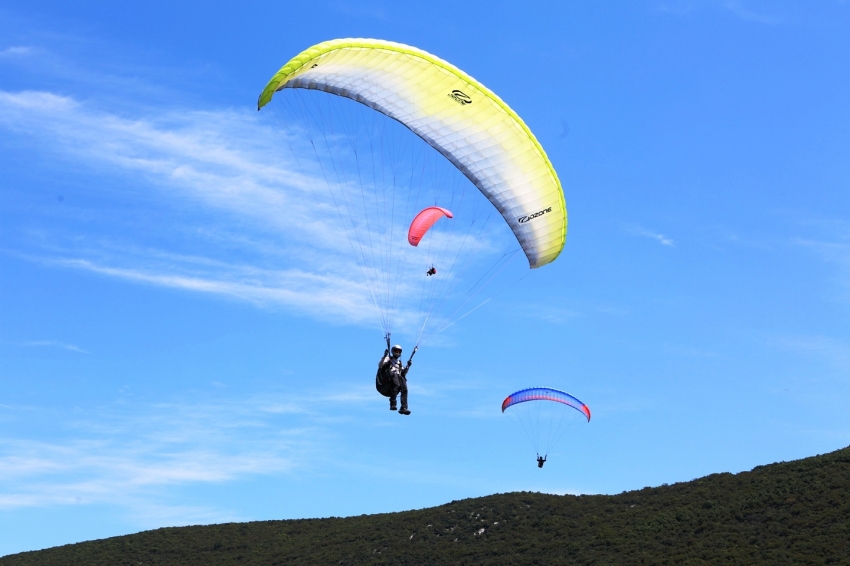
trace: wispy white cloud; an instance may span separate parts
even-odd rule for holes
[[[842,300],[850,300],[850,233],[845,225],[829,226],[828,239],[800,238],[791,239],[793,244],[808,250],[821,260],[837,269],[837,274],[835,278],[839,294]]]
[[[153,517],[164,513],[182,525],[195,520],[219,520],[230,516],[226,509],[169,507],[169,487],[230,482],[261,475],[278,475],[292,473],[317,457],[317,444],[323,436],[322,413],[315,410],[316,404],[352,403],[351,395],[321,396],[311,399],[290,393],[285,396],[275,394],[236,399],[231,398],[183,401],[150,405],[125,403],[86,411],[85,417],[71,415],[52,419],[58,428],[64,430],[65,438],[53,442],[9,437],[8,431],[0,435],[0,508],[110,503]]]
[[[843,369],[850,369],[850,343],[844,340],[833,337],[821,335],[811,335],[809,336],[787,336],[775,338],[774,343],[783,349],[815,358],[827,364]]]
[[[30,55],[34,52],[34,48],[27,46],[12,46],[0,50],[0,58],[17,58],[24,57]]]
[[[409,256],[427,252],[406,246],[387,247],[380,234],[406,232],[406,214],[393,215],[393,225],[370,226],[380,209],[367,214],[351,213],[344,207],[367,205],[361,193],[371,189],[343,179],[331,182],[312,159],[297,161],[280,148],[304,142],[290,130],[282,132],[252,113],[232,111],[171,111],[134,119],[103,111],[76,99],[47,92],[0,92],[0,128],[39,140],[39,145],[66,160],[130,178],[127,189],[105,186],[99,189],[118,202],[134,191],[156,190],[156,198],[177,208],[190,206],[207,215],[214,214],[219,226],[229,226],[224,231],[201,224],[194,228],[158,225],[157,230],[190,233],[193,238],[206,240],[205,253],[214,254],[223,244],[251,252],[245,266],[199,254],[193,256],[138,243],[120,246],[113,236],[94,238],[85,233],[62,239],[62,245],[41,243],[39,260],[54,266],[79,269],[127,281],[231,297],[263,306],[284,306],[302,314],[362,325],[375,319],[373,304],[378,301],[401,324],[412,316],[421,297],[419,277],[408,281],[393,278],[390,266],[408,265]],[[429,249],[465,249],[457,264],[466,268],[497,252],[486,230],[480,234],[448,229],[430,234]],[[452,281],[452,272],[440,270],[440,281]],[[293,147],[294,154],[305,148]]]
[[[261,305],[284,305],[294,310],[321,317],[326,320],[340,322],[363,323],[373,320],[372,306],[363,300],[367,293],[363,284],[343,278],[307,273],[295,270],[273,271],[234,266],[227,272],[230,277],[241,277],[241,280],[221,280],[209,278],[104,266],[96,264],[88,260],[55,260],[56,264],[140,283],[233,297]]]
[[[626,232],[632,235],[649,238],[655,240],[665,246],[673,246],[675,242],[664,234],[655,232],[638,225],[626,225],[625,228]]]
[[[88,354],[89,352],[75,345],[56,341],[48,341],[42,340],[40,341],[30,341],[22,343],[22,346],[29,347],[53,347],[71,351],[79,353]]]
[[[131,119],[93,110],[72,98],[45,92],[0,93],[0,125],[43,140],[56,151],[99,168],[110,167],[122,172],[144,176],[150,182],[164,188],[180,190],[183,196],[236,215],[243,215],[261,221],[269,228],[282,229],[295,236],[339,248],[340,234],[330,233],[332,226],[310,222],[294,231],[290,218],[294,216],[314,220],[310,205],[303,197],[319,180],[304,176],[288,165],[285,158],[269,148],[277,137],[273,130],[260,124],[249,115],[229,111],[164,114],[150,119]]]
[[[153,404],[123,402],[66,415],[52,415],[51,419],[64,438],[52,441],[12,437],[7,429],[0,434],[0,508],[59,505],[110,503],[151,514],[163,512],[185,524],[200,513],[204,520],[221,519],[228,510],[170,508],[167,488],[187,485],[225,483],[262,475],[284,475],[297,472],[323,458],[321,446],[330,438],[328,424],[337,421],[327,414],[327,407],[374,404],[375,392],[366,385],[330,387],[327,393],[289,391],[285,394],[270,392],[238,398],[232,396],[185,399]],[[41,409],[30,407],[28,419]]]
[[[824,260],[846,267],[850,267],[850,242],[844,236],[839,238],[830,240],[807,238],[793,238],[791,243],[807,248],[815,253]]]

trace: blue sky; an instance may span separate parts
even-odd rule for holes
[[[518,4],[487,2],[380,3],[84,2],[5,1],[0,14],[0,555],[171,525],[374,513],[418,508],[497,492],[612,493],[827,452],[850,444],[850,328],[850,37],[850,4],[842,1],[668,0]],[[293,186],[274,121],[254,104],[269,77],[293,55],[318,42],[339,37],[376,37],[414,45],[454,63],[495,91],[523,117],[547,151],[564,185],[571,225],[562,257],[512,285],[419,353],[410,376],[412,417],[391,414],[371,383],[383,338],[359,300],[357,279],[328,276],[302,257],[313,251],[281,213],[306,204]],[[498,410],[503,397],[518,388],[544,384],[570,391],[593,409],[592,423],[574,429],[541,471],[520,429]]]

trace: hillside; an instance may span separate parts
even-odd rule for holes
[[[850,447],[832,453],[792,462],[761,466],[743,474],[716,474],[689,482],[607,496],[557,496],[534,493],[511,493],[457,501],[439,507],[398,513],[344,518],[256,522],[162,529],[3,557],[0,566],[228,565],[407,564],[555,565],[560,564],[850,564]]]

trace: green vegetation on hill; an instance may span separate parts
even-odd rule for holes
[[[558,496],[529,493],[512,493],[458,501],[430,509],[360,517],[278,521],[168,528],[3,557],[0,566],[52,566],[187,565],[210,566],[238,564],[265,565],[382,564],[435,565],[447,564],[482,565],[634,564],[696,565],[701,564],[850,564],[850,447],[832,453],[792,462],[761,466],[743,474],[717,474],[689,482],[607,496]]]

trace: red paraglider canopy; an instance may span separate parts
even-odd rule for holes
[[[425,234],[438,220],[444,216],[449,218],[453,218],[452,212],[444,208],[435,206],[426,208],[419,212],[413,220],[409,228],[408,237],[408,242],[413,246],[418,246],[422,238]]]

